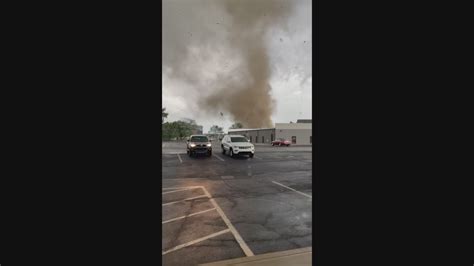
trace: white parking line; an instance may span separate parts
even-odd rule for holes
[[[201,242],[208,239],[222,234],[227,233],[231,230],[230,229],[226,229],[221,231],[220,231],[204,237],[188,242],[177,246],[173,248],[166,251],[162,252],[162,255],[175,251],[188,246],[192,245],[196,243]]]
[[[254,155],[254,158],[261,160],[263,159]]]
[[[161,205],[164,206],[170,205],[172,204],[185,201],[190,200],[196,199],[200,198],[207,197],[207,195],[200,195],[200,196],[188,198],[182,200],[170,202],[169,202]]]
[[[183,162],[179,154],[180,153],[176,154],[178,157],[181,163]]]
[[[183,188],[185,189],[174,190],[172,191],[162,192],[162,195],[176,192],[189,190],[193,189],[197,189],[195,188]]]
[[[194,188],[200,188],[204,191],[205,195],[203,195],[178,201],[171,202],[162,204],[164,206],[184,201],[189,200],[205,197],[209,198],[211,203],[213,204],[214,208],[199,212],[186,216],[179,217],[162,222],[162,224],[166,223],[187,217],[213,210],[216,210],[224,221],[228,228],[222,231],[192,241],[175,247],[166,251],[162,252],[162,256],[168,253],[194,244],[216,236],[229,232],[231,232],[245,254],[247,256],[254,256],[254,253],[250,249],[241,236],[214,199],[212,198],[210,194],[204,186],[191,186],[189,187],[185,187],[163,188],[164,189],[171,189]]]
[[[162,224],[168,223],[171,222],[182,219],[200,214],[214,210],[216,209],[214,208],[210,208],[212,209],[209,209],[202,211],[194,213],[188,215],[182,216],[168,220],[167,221],[163,221]]]
[[[220,156],[214,154],[214,156],[218,158],[219,160],[224,161],[225,161],[225,160],[219,157]]]
[[[312,199],[312,196],[296,190],[290,187],[284,185],[280,183],[273,181],[272,182],[274,183],[284,187],[300,194],[304,196],[308,197]]]
[[[246,255],[247,256],[254,256],[254,254],[250,249],[238,232],[235,228],[222,210],[209,193],[206,188],[202,187],[202,188],[205,193],[209,198],[212,204],[213,204],[217,211],[221,216],[221,217],[229,228],[232,233],[236,239],[242,249]]]

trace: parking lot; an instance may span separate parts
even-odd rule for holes
[[[214,150],[212,157],[189,157],[186,153],[185,142],[164,142],[162,154],[162,261],[164,265],[191,265],[287,250],[312,246],[312,160],[311,147],[286,147],[256,146],[255,158],[241,157],[233,158],[222,154],[218,143],[213,143]]]

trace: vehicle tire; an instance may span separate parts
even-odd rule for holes
[[[249,157],[252,158],[254,157],[254,154],[250,154]]]
[[[229,155],[230,157],[234,157],[234,154],[231,148],[229,151]]]
[[[291,145],[289,144],[285,145],[288,147]]]
[[[280,144],[279,142],[279,146],[282,146],[281,142]]]
[[[190,151],[187,151],[188,156],[191,157],[192,155]]]
[[[209,151],[208,153],[208,157],[211,157],[212,155],[212,151]]]
[[[274,143],[272,143],[272,146],[274,146]]]
[[[225,154],[225,150],[222,146],[221,149],[222,147],[222,154],[226,155]]]

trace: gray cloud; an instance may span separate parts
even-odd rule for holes
[[[309,18],[311,14],[306,13],[302,18],[300,13],[310,9],[310,1],[304,0],[292,1],[274,0],[166,0],[163,3],[163,62],[164,90],[167,94],[163,103],[166,107],[166,99],[172,99],[171,106],[187,106],[190,114],[193,118],[213,118],[220,121],[219,113],[224,112],[227,120],[243,122],[247,127],[264,127],[273,125],[272,116],[286,105],[276,106],[279,102],[278,95],[285,89],[282,80],[286,76],[286,84],[291,77],[299,77],[299,82],[290,84],[295,88],[286,88],[287,91],[298,90],[304,94],[308,91],[303,89],[311,75],[311,35]],[[302,43],[295,46],[296,41]]]

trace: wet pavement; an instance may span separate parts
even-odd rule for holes
[[[254,158],[243,157],[233,158],[222,154],[217,143],[213,143],[214,149],[212,157],[189,157],[186,152],[184,143],[167,142],[163,144],[162,167],[162,233],[162,259],[163,265],[191,265],[300,248],[312,247],[312,160],[311,147],[265,147],[257,146]]]

